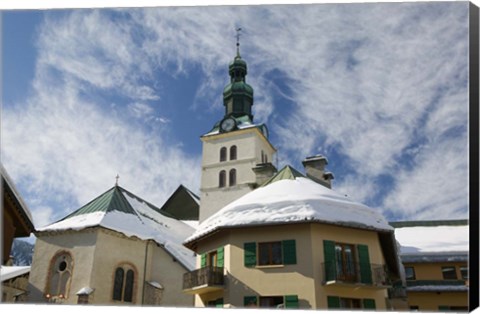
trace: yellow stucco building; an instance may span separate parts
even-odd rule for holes
[[[468,220],[449,220],[447,221],[411,221],[390,223],[395,227],[396,237],[401,246],[401,259],[405,269],[408,303],[410,310],[447,312],[445,311],[468,311],[468,296],[469,290],[468,259],[469,241]]]
[[[369,309],[384,310],[391,309],[387,290],[393,282],[400,279],[399,262],[397,258],[393,229],[383,217],[372,209],[355,202],[306,177],[288,165],[262,186],[231,203],[201,223],[195,233],[185,241],[185,245],[198,253],[197,269],[184,275],[183,289],[186,293],[195,295],[195,306],[240,307],[297,308],[306,309]]]

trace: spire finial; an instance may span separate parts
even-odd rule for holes
[[[242,30],[239,26],[237,29],[236,27],[237,36],[236,34],[237,43],[236,41],[237,53],[237,57],[240,57],[239,46],[240,48],[240,41],[239,43],[240,37],[240,31]]]
[[[116,178],[115,186],[118,186],[119,175],[117,174],[115,178]]]

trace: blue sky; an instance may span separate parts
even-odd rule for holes
[[[181,183],[198,193],[200,178],[201,138],[223,115],[222,92],[229,79],[227,69],[235,54],[235,27],[242,27],[241,54],[248,64],[247,82],[255,89],[254,121],[268,124],[271,142],[278,149],[277,168],[289,164],[303,171],[301,161],[307,156],[322,154],[329,159],[328,170],[334,173],[333,188],[384,213],[388,220],[468,218],[468,2],[426,2],[420,3],[328,4],[247,6],[175,7],[127,9],[102,9],[6,11],[2,12],[2,162],[32,211],[36,227],[40,227],[59,219],[113,186],[118,172],[123,187],[160,206]]]

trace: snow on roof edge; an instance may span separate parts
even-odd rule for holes
[[[31,266],[3,266],[3,264],[0,268],[0,277],[1,282],[23,275],[31,271]]]
[[[285,221],[273,222],[261,222],[245,224],[237,225],[233,225],[217,226],[197,236],[193,237],[191,236],[184,241],[183,244],[188,247],[195,242],[208,237],[213,234],[223,229],[239,229],[251,227],[270,226],[289,225],[307,223],[314,223],[327,224],[346,227],[354,228],[358,229],[369,230],[386,233],[392,233],[393,235],[393,230],[388,230],[365,225],[359,223],[357,224],[351,223],[351,224],[339,221],[335,222],[325,220],[315,219],[310,219],[308,220]]]

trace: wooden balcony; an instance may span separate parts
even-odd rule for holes
[[[384,289],[391,286],[384,266],[385,265],[373,264],[351,263],[350,265],[342,265],[341,267],[335,263],[322,263],[322,267],[324,271],[324,285],[358,286],[363,286],[367,288],[380,289]]]
[[[200,269],[195,270],[184,274],[183,279],[183,292],[189,294],[202,294],[213,291],[222,290],[224,289],[224,276],[223,267],[206,266]]]

